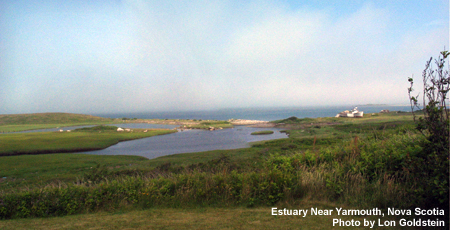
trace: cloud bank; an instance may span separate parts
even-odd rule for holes
[[[448,43],[448,12],[430,21],[423,20],[419,27],[406,25],[400,22],[408,19],[409,15],[399,15],[395,7],[378,5],[368,2],[349,9],[301,5],[294,7],[287,2],[277,1],[257,1],[246,3],[239,1],[192,1],[181,3],[161,1],[129,1],[102,3],[51,2],[46,4],[28,1],[19,3],[28,7],[21,8],[16,3],[5,4],[5,12],[0,24],[0,62],[0,113],[16,113],[56,111],[85,113],[97,112],[195,110],[226,108],[380,103],[407,104],[407,78],[414,74],[418,80],[428,57],[437,55]]]

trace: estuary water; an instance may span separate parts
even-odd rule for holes
[[[251,142],[285,138],[289,137],[284,133],[280,133],[280,129],[272,128],[253,128],[242,126],[235,126],[234,128],[211,131],[201,130],[188,130],[175,133],[128,141],[122,142],[102,150],[85,152],[79,152],[81,153],[101,155],[129,155],[142,156],[150,159],[162,156],[183,153],[200,152],[214,150],[233,149],[250,147]],[[124,128],[137,129],[175,129],[178,125],[166,125],[142,123],[120,123],[118,124],[108,124],[110,125]],[[87,126],[77,126],[48,129],[33,130],[24,132],[54,132],[60,130],[66,131],[86,127],[92,127],[93,125]],[[269,135],[251,135],[252,132],[263,130],[271,130],[275,132]]]
[[[272,128],[254,128],[242,126],[236,126],[233,128],[211,131],[201,130],[191,130],[181,131],[176,133],[129,141],[122,142],[102,150],[95,151],[83,152],[87,154],[106,155],[131,155],[142,156],[151,159],[162,156],[183,153],[201,152],[205,151],[244,148],[250,147],[250,142],[287,138],[288,137],[285,133],[281,133],[280,129]],[[275,133],[268,135],[251,135],[252,131],[271,130]]]

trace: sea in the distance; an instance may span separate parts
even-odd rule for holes
[[[239,108],[196,111],[185,111],[163,112],[131,112],[109,113],[103,113],[91,114],[98,116],[112,118],[124,118],[157,119],[181,119],[214,120],[242,119],[253,120],[273,121],[288,118],[294,116],[298,118],[302,118],[333,117],[340,112],[353,109],[356,106],[306,106],[304,107],[276,108]],[[410,106],[386,105],[360,105],[362,106],[357,106],[359,111],[363,111],[365,113],[376,113],[382,110],[399,111],[409,112],[411,110]]]

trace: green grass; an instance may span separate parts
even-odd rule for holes
[[[210,127],[219,128],[232,128],[233,126],[232,124],[227,121],[213,121],[209,120],[207,121],[203,121],[197,124],[188,125],[186,126],[187,128],[200,129],[209,129]]]
[[[65,113],[36,113],[32,114],[20,114],[4,115],[0,115],[0,125],[21,124],[60,124],[67,123],[71,124],[75,123],[94,122],[101,122],[110,121],[113,119],[99,117],[88,115],[77,114]]]
[[[2,190],[10,190],[14,189],[18,190],[26,188],[49,185],[50,184],[71,183],[82,177],[87,173],[91,172],[98,164],[105,165],[111,170],[132,170],[144,167],[139,166],[146,166],[147,158],[136,156],[107,156],[84,154],[76,154],[62,153],[60,154],[26,155],[1,157],[0,164],[0,178],[6,179],[0,179],[0,183]]]
[[[133,132],[118,132],[114,130],[118,128],[116,127],[109,126],[107,132],[104,127],[99,130],[96,128],[87,128],[70,132],[48,132],[26,133],[22,133],[6,134],[0,135],[0,156],[27,154],[58,153],[83,151],[103,149],[122,141],[130,140],[175,132],[174,130],[150,130],[147,132],[143,132],[143,129],[134,129]]]
[[[45,124],[35,124],[15,125],[6,125],[0,126],[0,133],[4,133],[17,132],[30,130],[45,129],[49,129],[65,127],[74,126],[94,125],[107,124],[112,124],[117,122],[107,121],[105,122],[98,122],[70,123],[65,123]]]
[[[71,183],[89,173],[98,165],[106,166],[110,172],[133,171],[145,172],[163,165],[170,164],[171,167],[186,167],[193,164],[199,164],[213,161],[225,155],[230,158],[231,163],[235,164],[242,168],[259,167],[261,163],[259,159],[261,148],[248,148],[250,149],[218,150],[197,153],[177,154],[165,156],[153,159],[149,159],[138,156],[116,156],[66,153],[50,154],[30,155],[12,156],[0,157],[0,178],[6,177],[6,179],[0,179],[1,189],[14,189],[29,188],[54,183]]]
[[[260,131],[252,132],[251,135],[266,135],[273,134],[274,132],[270,130],[263,130],[265,131]]]
[[[65,113],[36,113],[34,114],[24,114],[4,115],[0,115],[0,132],[15,132],[29,130],[42,129],[62,127],[73,126],[88,125],[109,124],[114,123],[120,121],[116,119],[105,118],[88,115]]]
[[[224,229],[333,229],[333,219],[338,218],[345,220],[356,220],[363,223],[364,219],[376,220],[372,217],[344,216],[337,216],[335,213],[330,216],[309,216],[304,217],[296,216],[271,216],[271,207],[264,207],[250,208],[234,207],[232,208],[192,208],[184,209],[162,208],[153,208],[145,210],[120,210],[113,212],[101,212],[89,214],[82,214],[63,217],[41,218],[17,219],[0,221],[0,229],[113,229]],[[289,208],[295,209],[309,209],[312,207],[320,209],[328,209],[340,206],[328,203],[310,202],[303,202]],[[337,229],[368,229],[368,227],[335,227]],[[404,227],[396,226],[388,229],[404,229]]]

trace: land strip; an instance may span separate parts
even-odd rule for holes
[[[5,156],[29,154],[42,154],[53,153],[76,152],[96,150],[104,149],[121,141],[131,140],[176,132],[175,130],[141,129],[133,129],[132,131],[118,132],[116,126],[95,126],[97,127],[86,128],[70,131],[72,132],[50,132],[28,133],[17,133],[0,135],[0,156]]]
[[[246,208],[238,207],[236,208],[190,208],[184,209],[162,208],[154,208],[146,210],[120,210],[113,212],[103,212],[88,214],[83,214],[64,217],[20,219],[0,221],[0,229],[99,229],[172,229],[176,230],[181,229],[334,229],[367,229],[368,227],[361,226],[357,227],[343,227],[333,226],[333,219],[340,219],[343,221],[349,221],[354,220],[363,223],[365,219],[374,219],[374,218],[347,216],[337,216],[336,214],[328,216],[275,216],[271,215],[271,207]],[[310,208],[327,209],[331,208],[330,204],[307,202],[291,208]],[[389,229],[403,229],[401,226],[389,227]]]

